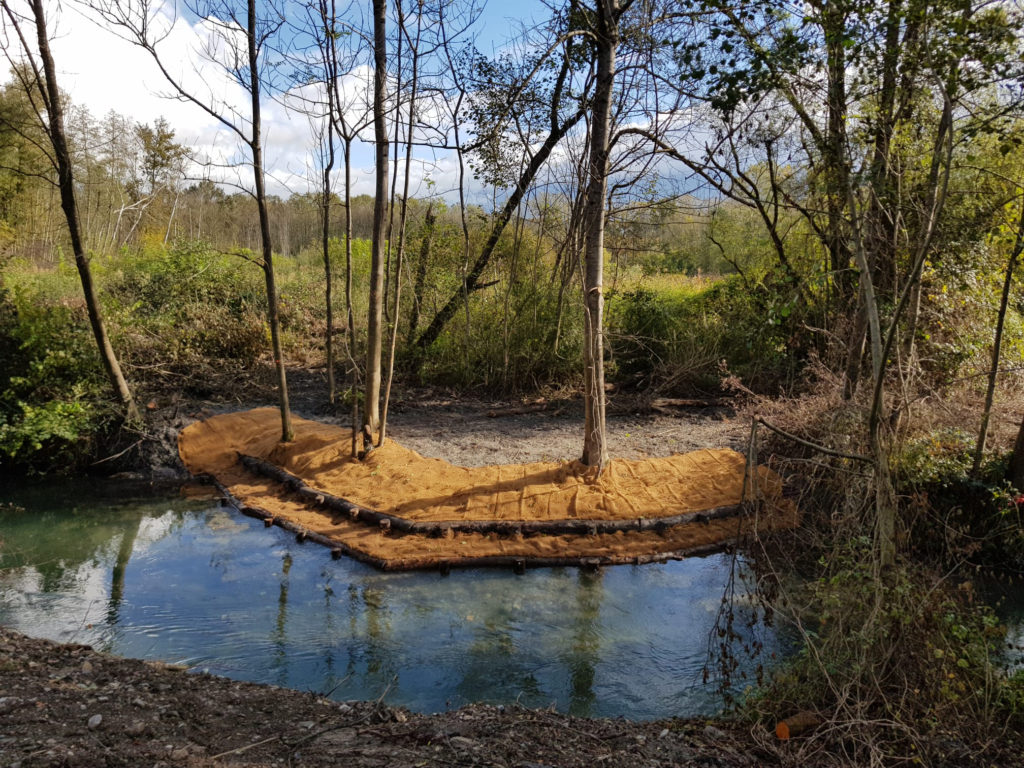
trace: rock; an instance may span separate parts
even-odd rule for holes
[[[668,737],[670,732],[668,728],[665,728],[659,733],[658,738],[662,739]]]
[[[297,723],[298,727],[306,730],[310,730],[314,727],[315,723],[312,721],[302,721]]]
[[[478,747],[477,742],[472,739],[460,736],[455,736],[450,739],[449,743],[453,748],[461,750],[469,750]]]
[[[8,714],[22,705],[22,699],[15,697],[0,697],[0,715]]]
[[[704,729],[703,733],[706,738],[716,741],[726,739],[727,735],[724,731],[712,725],[707,725]]]
[[[140,720],[135,720],[124,730],[127,735],[135,737],[143,735],[147,729],[146,723]]]
[[[189,753],[186,748],[180,748],[173,750],[170,754],[170,759],[175,762],[182,762],[188,759]]]
[[[405,712],[399,709],[393,710],[394,720],[400,723],[404,723],[408,721],[408,717]]]
[[[81,672],[84,674],[92,674],[94,670],[92,663],[87,660],[82,663],[81,668]]]
[[[100,714],[95,714],[88,718],[87,724],[88,730],[94,730],[98,729],[101,725],[104,717]]]

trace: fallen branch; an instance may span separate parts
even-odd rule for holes
[[[732,404],[730,400],[720,398],[700,399],[664,398],[655,398],[650,403],[650,409],[662,412],[669,412],[673,409],[697,408],[720,407]]]
[[[519,406],[515,406],[499,409],[494,409],[487,412],[487,417],[494,418],[513,416],[547,411],[550,407],[551,403],[544,401]]]
[[[754,420],[770,430],[781,436],[815,451],[821,453],[839,458],[843,458],[868,463],[873,463],[870,457],[858,454],[847,453],[835,450],[804,439],[797,436],[771,424],[758,415]]]
[[[241,754],[249,750],[280,739],[280,736],[273,736],[262,740],[237,748],[220,753],[209,758],[211,760],[217,760],[227,756]]]

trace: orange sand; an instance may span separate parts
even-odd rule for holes
[[[598,479],[592,478],[578,462],[552,462],[467,468],[424,457],[388,439],[363,462],[352,461],[348,429],[292,417],[296,438],[289,444],[279,444],[280,424],[277,409],[265,408],[216,416],[188,427],[179,435],[179,450],[186,467],[195,474],[211,473],[241,501],[399,567],[421,567],[473,557],[593,557],[614,560],[641,555],[686,551],[732,540],[737,536],[744,519],[730,518],[675,526],[660,534],[648,531],[587,535],[547,535],[500,537],[495,534],[457,534],[449,539],[390,533],[310,507],[289,496],[279,484],[245,470],[236,460],[239,452],[265,459],[302,478],[308,485],[372,509],[420,521],[505,519],[516,520],[654,518],[736,504],[742,500],[746,459],[732,450],[711,450],[637,461],[614,459]],[[762,491],[770,498],[780,497],[780,478],[763,467],[758,470]],[[768,525],[795,525],[795,511],[783,503]]]

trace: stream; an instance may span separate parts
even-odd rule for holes
[[[455,570],[446,577],[434,572],[383,573],[349,559],[332,560],[329,551],[208,500],[118,498],[115,487],[55,483],[0,492],[0,623],[29,635],[85,644],[122,656],[159,660],[227,677],[312,691],[340,700],[377,698],[421,712],[436,712],[478,701],[558,709],[579,716],[625,716],[636,719],[713,714],[724,704],[708,653],[726,586],[736,583],[739,611],[753,611],[742,597],[744,562],[725,554],[655,565],[611,567],[592,573],[573,568],[537,569],[518,576],[507,570]],[[735,629],[765,648],[758,659],[742,659],[734,683],[741,691],[758,665],[786,644],[762,623],[736,620]],[[712,672],[709,684],[703,681],[706,664]]]

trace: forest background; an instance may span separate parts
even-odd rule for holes
[[[161,62],[166,90],[217,122],[233,140],[215,151],[185,146],[167,120],[142,124],[115,112],[96,117],[62,90],[46,24],[55,11],[40,1],[1,0],[10,76],[0,93],[0,445],[5,473],[77,471],[115,454],[122,467],[147,435],[146,403],[277,398],[288,438],[287,371],[312,370],[323,380],[323,409],[351,417],[365,451],[384,437],[391,383],[523,396],[583,391],[583,461],[600,469],[610,449],[603,436],[605,380],[642,405],[657,397],[732,398],[752,416],[751,452],[789,477],[807,517],[800,535],[756,541],[767,570],[763,600],[799,629],[805,650],[746,703],[750,713],[811,710],[829,724],[812,746],[866,762],[949,751],[947,736],[983,755],[1021,723],[1022,681],[999,668],[1002,637],[992,613],[971,599],[970,572],[1019,574],[1024,561],[1021,510],[1024,481],[1024,302],[1018,265],[1024,245],[1021,7],[1013,3],[900,0],[786,5],[750,0],[552,2],[512,43],[489,55],[473,44],[481,8],[460,0],[336,5],[329,1],[281,4],[213,0],[179,8],[105,0],[75,6]],[[304,117],[316,141],[298,191],[267,180],[262,112],[272,103]],[[202,53],[245,97],[207,88],[161,48],[179,17],[204,30]],[[375,194],[354,194],[352,154],[372,143]]]

